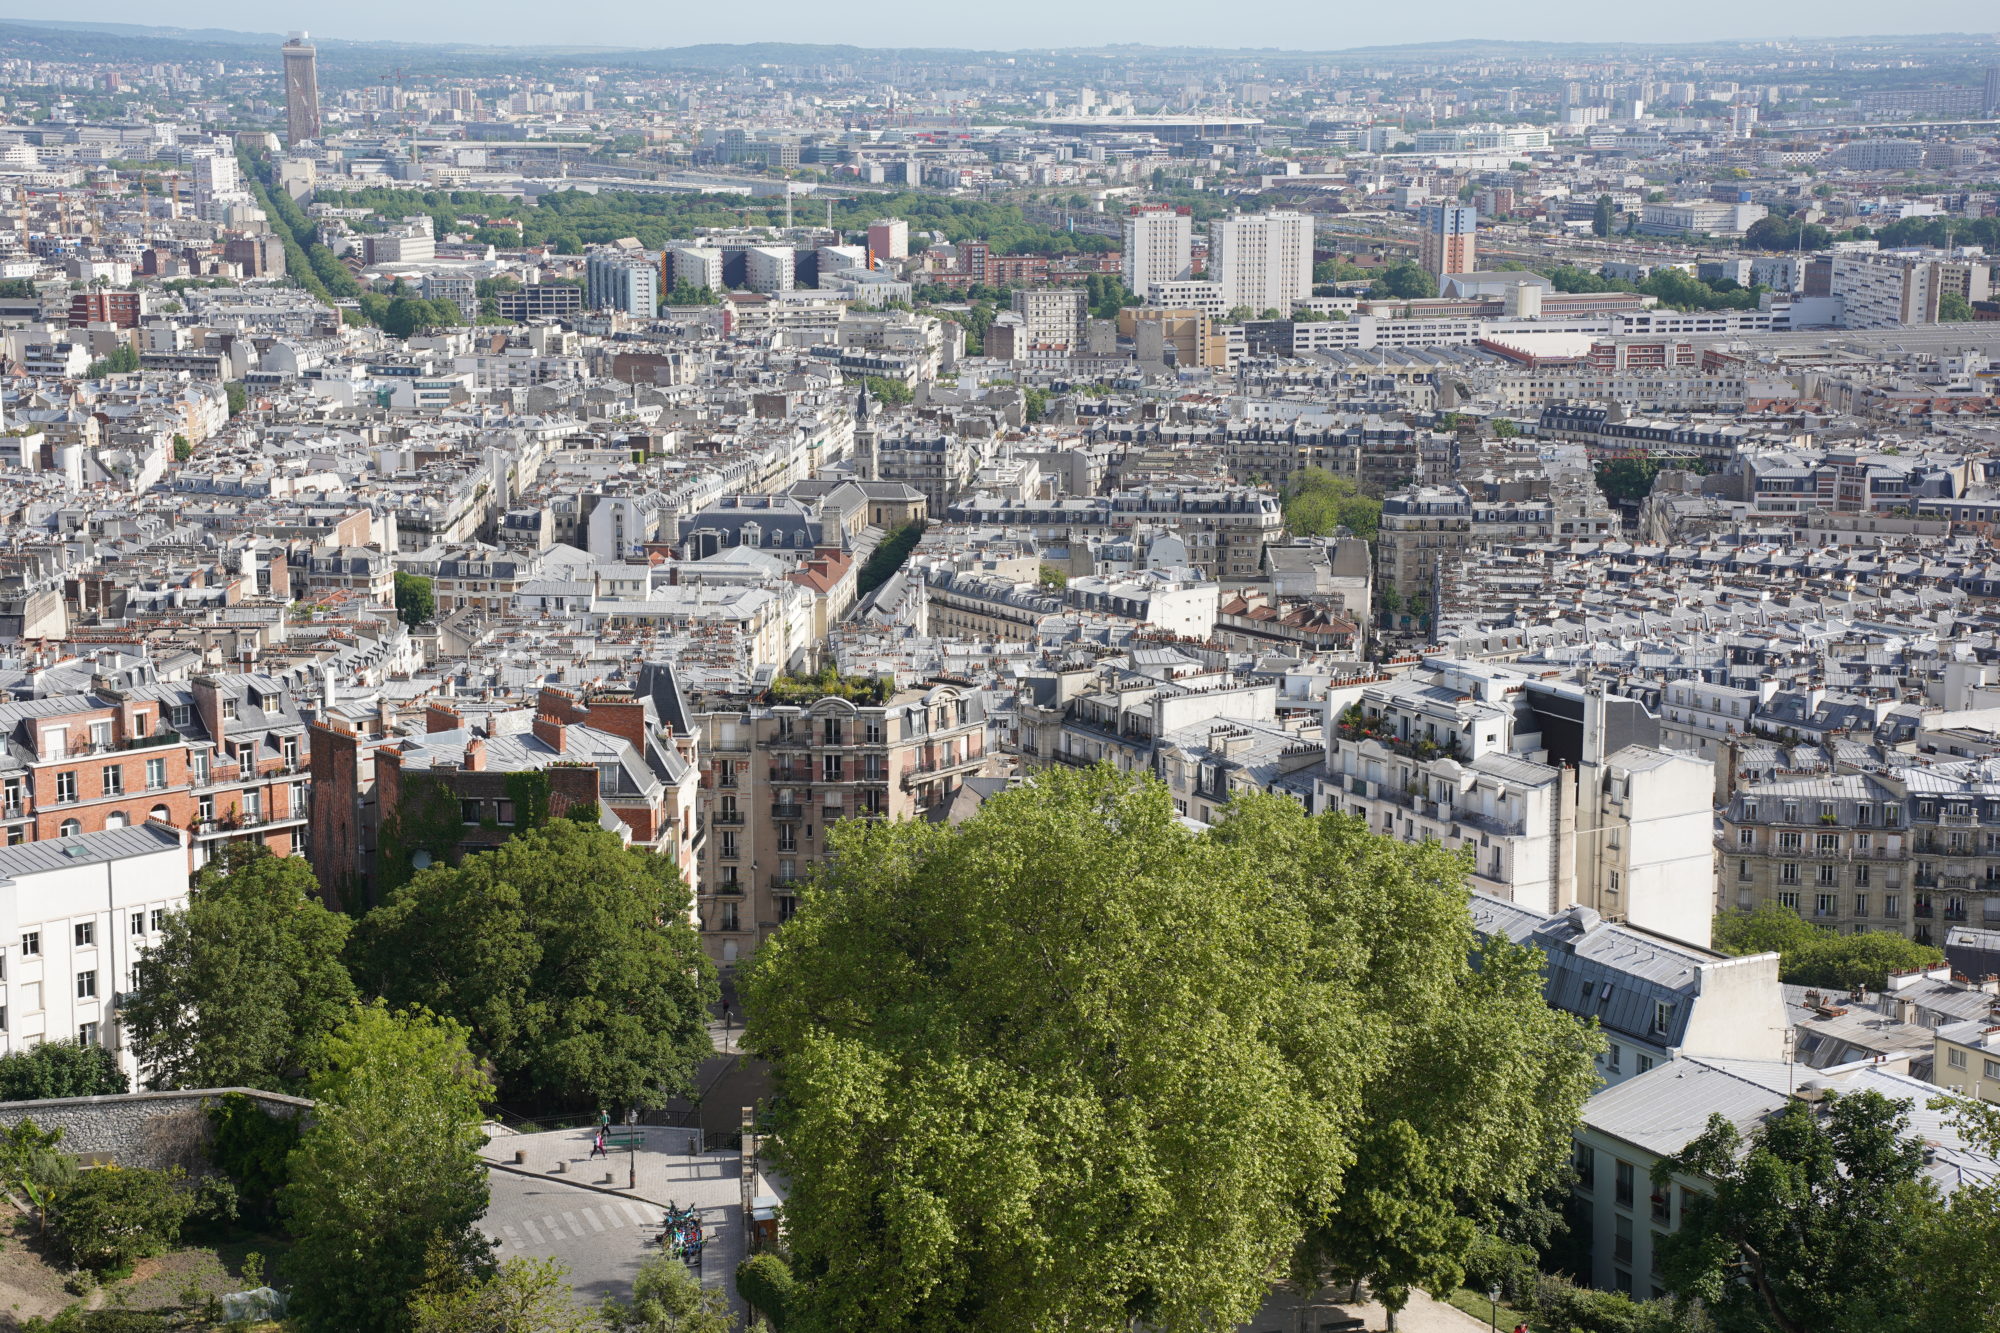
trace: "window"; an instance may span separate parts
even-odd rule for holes
[[[1797,853],[1802,850],[1802,835],[1795,832],[1780,832],[1778,839],[1778,846],[1780,851],[1786,853]]]
[[[1793,911],[1798,911],[1799,905],[1799,894],[1795,891],[1782,891],[1777,895],[1780,905]]]
[[[1988,1059],[1983,1061],[1984,1077],[1988,1079],[2000,1079],[2000,1062]]]
[[[149,933],[156,933],[162,930],[167,909],[161,908],[152,908],[149,915]]]
[[[1672,1208],[1672,1186],[1668,1184],[1657,1187],[1651,1197],[1651,1220],[1662,1223],[1670,1223]]]
[[[75,772],[63,772],[56,775],[56,802],[61,803],[74,802],[77,798],[77,785]]]
[[[87,970],[76,973],[76,998],[85,999],[95,998],[97,993],[97,974],[95,970]]]
[[[77,837],[82,833],[82,826],[79,820],[72,818],[62,822],[58,831],[60,837]]]
[[[148,790],[158,790],[167,787],[166,761],[161,757],[145,760],[145,782]]]
[[[730,902],[725,902],[722,906],[720,929],[725,932],[737,932],[740,928],[738,903]]]
[[[1821,854],[1830,854],[1837,853],[1839,849],[1839,834],[1818,834],[1816,838],[1816,850]]]
[[[1589,1191],[1594,1185],[1594,1170],[1595,1154],[1593,1149],[1578,1143],[1574,1148],[1573,1163],[1577,1176],[1577,1187]]]
[[[21,940],[21,952],[24,957],[34,957],[40,955],[40,936],[38,931],[24,933]]]
[[[1824,863],[1817,867],[1816,881],[1822,885],[1833,885],[1838,883],[1838,869],[1836,865],[1829,863]]]
[[[94,945],[94,921],[85,921],[74,924],[73,935],[75,946],[79,948],[90,947]]]
[[[1948,1048],[1948,1063],[1951,1068],[1965,1069],[1968,1064],[1967,1054],[1964,1050],[1956,1048]]]
[[[1607,1047],[1606,1063],[1609,1070],[1616,1072],[1621,1071],[1622,1048],[1615,1042],[1610,1042]]]
[[[1620,1206],[1628,1208],[1632,1206],[1634,1195],[1634,1167],[1629,1163],[1616,1160],[1614,1170],[1614,1202]]]
[[[842,758],[838,755],[827,755],[822,757],[822,781],[835,782],[842,780]]]
[[[1900,894],[1891,894],[1885,894],[1883,902],[1883,916],[1890,918],[1894,918],[1900,915]]]
[[[1636,1060],[1636,1073],[1643,1074],[1650,1071],[1654,1066],[1654,1059],[1649,1054],[1638,1054]]]
[[[99,1036],[99,1024],[95,1022],[88,1022],[79,1025],[78,1032],[78,1041],[80,1045],[93,1046],[98,1044]]]
[[[1870,884],[1871,874],[1871,868],[1865,864],[1854,867],[1854,883],[1857,888],[1866,887]]]
[[[139,936],[145,934],[145,915],[143,911],[130,913],[129,924],[130,933],[135,936]]]
[[[103,767],[101,772],[103,793],[108,796],[123,794],[124,789],[123,770],[121,765],[108,765]]]
[[[461,809],[461,823],[471,825],[475,825],[481,822],[482,817],[482,802],[476,799],[462,799],[460,803]]]
[[[109,719],[93,720],[89,725],[90,743],[94,748],[106,748],[112,743],[112,724]]]
[[[496,801],[496,822],[504,826],[512,826],[516,821],[516,809],[514,801],[503,799]],[[300,806],[295,802],[292,808],[294,813],[298,813]]]
[[[1780,867],[1780,882],[1786,884],[1796,884],[1799,878],[1798,873],[1798,865],[1794,862],[1783,862]]]
[[[1615,1218],[1614,1245],[1614,1257],[1618,1262],[1631,1263],[1633,1248],[1633,1227],[1630,1218],[1620,1216]]]
[[[1864,918],[1868,916],[1868,908],[1869,904],[1868,895],[1864,893],[1856,893],[1854,900],[1854,915],[1859,918]]]
[[[1753,848],[1755,844],[1755,830],[1748,828],[1739,829],[1739,846],[1746,848]]]
[[[1671,1002],[1657,1001],[1654,1007],[1652,1029],[1654,1033],[1664,1034],[1669,1032],[1674,1018],[1675,1007]]]
[[[841,720],[837,718],[824,718],[822,722],[822,744],[829,745],[838,745],[843,743],[843,730]]]
[[[1835,895],[1828,893],[1816,894],[1815,905],[1815,916],[1831,916],[1836,914]]]

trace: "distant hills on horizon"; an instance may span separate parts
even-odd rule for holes
[[[690,69],[772,64],[874,63],[883,60],[942,61],[1020,57],[1074,62],[1138,57],[1307,60],[1346,59],[1433,59],[1447,55],[1512,54],[1587,55],[1646,52],[1658,54],[1750,50],[1776,39],[1691,42],[1568,41],[1558,42],[1493,38],[1459,38],[1428,42],[1321,49],[1189,47],[1126,44],[1073,48],[1026,46],[1011,51],[950,47],[865,47],[853,45],[769,42],[736,44],[711,43],[653,48],[583,44],[562,47],[517,45],[360,40],[315,36],[313,40],[328,67],[352,66],[372,58],[427,56],[453,64],[508,63],[531,66],[582,61],[612,65]],[[0,16],[0,49],[14,55],[52,59],[240,59],[250,51],[272,52],[286,39],[283,33]],[[1862,45],[1891,41],[1915,47],[1941,46],[1956,50],[1992,43],[1992,34],[1933,33],[1929,34],[1798,38],[1829,46]],[[160,50],[161,42],[187,47],[178,53]]]

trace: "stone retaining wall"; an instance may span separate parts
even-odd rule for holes
[[[295,1117],[312,1108],[310,1100],[246,1088],[223,1088],[0,1103],[0,1130],[31,1118],[40,1129],[62,1128],[61,1148],[89,1164],[111,1162],[126,1166],[162,1169],[177,1165],[195,1174],[209,1169],[204,1150],[209,1136],[208,1112],[227,1093],[241,1093],[273,1116]]]

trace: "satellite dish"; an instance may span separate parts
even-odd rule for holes
[[[432,864],[432,856],[427,850],[419,849],[410,856],[410,861],[413,868],[420,871],[429,868]]]

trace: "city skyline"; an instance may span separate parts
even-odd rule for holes
[[[1546,4],[1497,22],[1490,8],[1456,0],[1432,7],[1420,32],[1391,12],[1306,14],[1268,1],[1237,11],[1229,34],[1211,34],[1202,7],[1101,6],[1082,11],[1040,0],[1010,9],[1007,24],[989,24],[917,4],[894,4],[876,13],[875,33],[894,33],[898,40],[866,39],[843,17],[813,8],[781,6],[757,32],[746,32],[722,11],[676,16],[670,24],[619,0],[595,0],[565,9],[568,26],[558,48],[647,49],[770,41],[890,50],[923,47],[1005,52],[1087,47],[1109,44],[1230,51],[1326,52],[1449,42],[1695,44],[1993,34],[1989,8],[1965,0],[1925,8],[1922,29],[1885,32],[1880,8],[1853,2],[1817,6],[1798,0],[1748,9],[1711,0],[1676,9],[1665,24],[1659,11],[1617,11],[1580,3]],[[323,40],[507,47],[549,44],[545,11],[516,0],[481,6],[475,32],[455,7],[413,11],[372,0],[315,19],[310,27]],[[174,7],[174,27],[258,33],[272,29],[270,11],[242,0],[199,0]],[[163,18],[157,7],[113,0],[92,21],[155,27]],[[1023,42],[1023,34],[1039,30],[1061,33],[1061,46]],[[6,13],[0,22],[48,22],[36,13]]]

